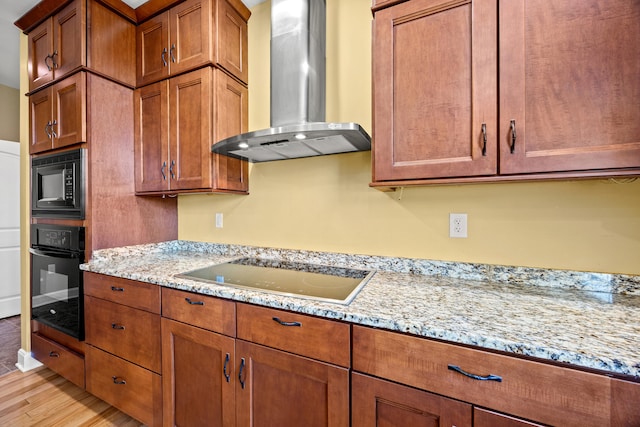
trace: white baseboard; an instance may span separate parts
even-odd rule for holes
[[[0,319],[13,316],[20,314],[21,309],[20,302],[21,304],[20,295],[13,296],[4,298],[0,298]]]
[[[22,372],[26,372],[39,367],[43,364],[34,358],[33,359],[32,353],[28,352],[21,348],[18,352],[18,361],[15,366]]]

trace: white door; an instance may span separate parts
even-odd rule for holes
[[[20,143],[0,140],[0,180],[3,184],[4,191],[0,192],[0,269],[2,273],[0,277],[0,318],[16,315],[20,313]]]

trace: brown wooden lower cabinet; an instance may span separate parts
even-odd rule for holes
[[[106,352],[87,344],[86,349],[86,390],[140,421],[149,426],[160,426],[162,422],[162,379],[160,375]]]
[[[351,414],[353,427],[373,427],[377,426],[400,427],[410,426],[441,427],[472,427],[472,405],[424,391],[357,373],[352,373],[352,405]]]
[[[238,379],[236,383],[236,426],[287,426],[328,427],[349,426],[349,370],[344,368],[285,352],[238,340],[236,344],[236,363]]]
[[[85,374],[84,357],[68,348],[35,332],[31,334],[31,348],[34,358],[81,388],[85,388]]]
[[[235,426],[235,408],[234,389],[236,381],[234,366],[234,339],[226,336],[183,323],[163,318],[161,324],[162,331],[163,391],[164,410],[163,419],[163,426]]]
[[[474,408],[473,416],[474,422],[474,427],[543,427],[542,425],[505,415],[481,408]]]

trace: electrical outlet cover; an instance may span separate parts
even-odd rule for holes
[[[450,213],[449,234],[450,238],[467,238],[467,213]]]

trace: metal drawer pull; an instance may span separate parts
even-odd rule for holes
[[[124,292],[124,288],[119,287],[111,286],[111,290],[113,291],[120,292]]]
[[[481,128],[483,139],[482,155],[485,156],[486,156],[487,141],[487,128],[486,123],[482,123]]]
[[[48,138],[50,139],[52,138],[51,129],[52,124],[49,120],[45,126],[45,133],[46,133]]]
[[[243,358],[242,357],[241,362],[238,377],[239,380],[242,388],[243,390],[245,387],[245,380],[243,377],[244,370],[245,364],[245,359]]]
[[[163,48],[161,55],[162,62],[164,67],[166,67],[168,64],[166,60],[166,56],[167,52],[166,46],[165,48]]]
[[[58,136],[54,129],[53,130],[53,126],[56,126],[58,124],[56,119],[52,123],[51,128],[50,126],[51,133],[54,138],[57,138]]]
[[[161,173],[164,181],[165,179],[166,181],[166,172],[165,174],[166,166],[167,166],[166,161],[164,161],[161,168]]]
[[[53,65],[54,63],[53,57],[49,54],[45,57],[44,62],[45,64],[48,70],[48,71],[52,71],[52,65],[49,65],[48,60],[50,58]]]
[[[226,355],[224,364],[223,369],[223,373],[228,383],[230,382],[230,375],[227,371],[228,365],[230,361],[230,355],[228,352]]]
[[[469,373],[463,370],[458,366],[449,364],[447,369],[455,371],[463,375],[476,380],[487,381],[493,381],[502,382],[502,377],[495,375],[490,374],[490,375],[485,376],[481,376]]]
[[[50,351],[49,356],[50,357],[54,357],[58,358],[60,357],[59,353],[58,353],[54,351]]]
[[[510,122],[511,136],[512,143],[510,148],[510,152],[513,154],[515,150],[516,140],[516,127],[515,120],[511,120]]]
[[[115,384],[121,385],[125,385],[126,383],[126,381],[125,380],[121,378],[116,376],[112,376],[113,382]]]
[[[121,330],[125,330],[125,326],[114,323],[112,323],[111,326],[113,329]]]
[[[192,305],[204,305],[204,302],[202,301],[193,301],[189,298],[188,297],[184,299],[186,302]]]
[[[174,44],[173,43],[170,49],[170,54],[171,62],[176,63],[176,59],[175,55],[176,45]]]
[[[300,327],[303,325],[299,322],[285,322],[281,320],[277,317],[273,317],[272,319],[280,324],[280,325],[285,326],[295,326]]]

